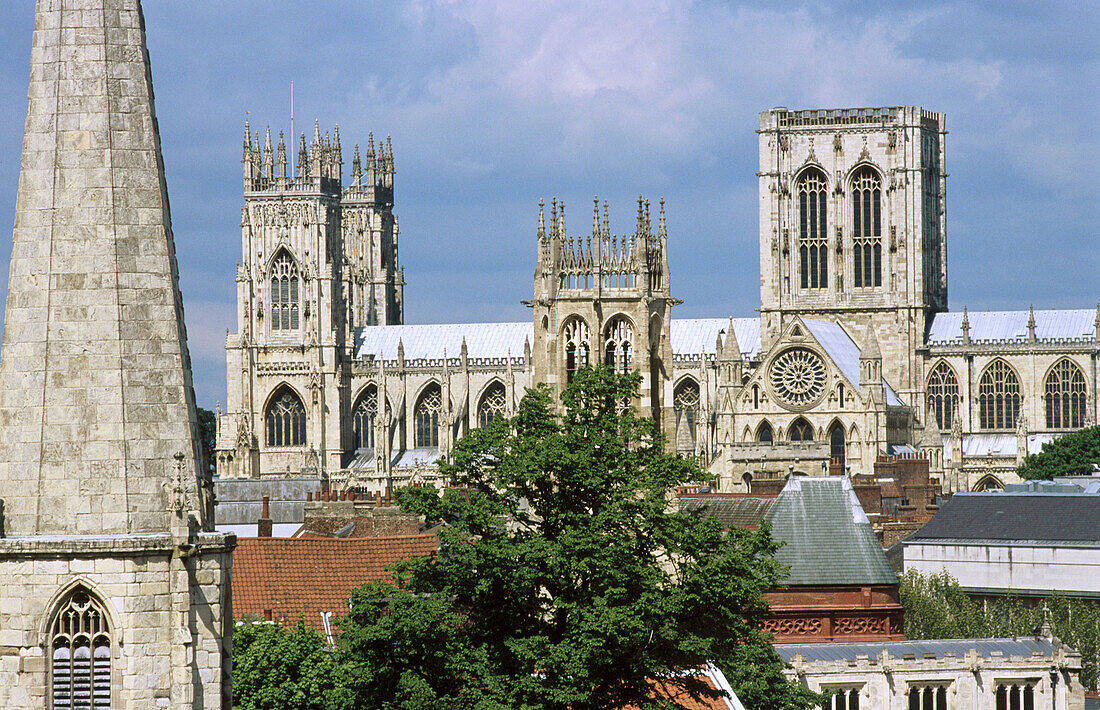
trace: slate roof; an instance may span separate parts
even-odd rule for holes
[[[716,518],[726,527],[757,527],[776,501],[775,497],[733,497],[709,496],[684,496],[679,499],[679,512],[690,512],[699,511]]]
[[[1091,342],[1095,335],[1096,310],[1091,309],[1074,309],[1070,310],[1034,310],[1037,340],[1041,342]],[[1028,339],[1028,328],[1029,310],[1014,311],[976,311],[967,313],[971,343],[1001,343],[1026,344]],[[962,312],[934,314],[927,339],[928,345],[960,345],[962,340]]]
[[[1072,494],[1050,493],[956,493],[946,502],[932,519],[905,541],[905,545],[954,541],[999,541],[1005,544],[1018,543],[1064,543],[1090,545],[1100,544],[1100,495],[1079,493]]]
[[[670,324],[670,343],[674,355],[688,356],[697,355],[702,352],[712,356],[716,354],[716,345],[717,337],[720,332],[724,335],[729,326],[730,318],[701,318],[699,319],[673,319]],[[733,327],[739,348],[743,356],[751,359],[759,356],[761,344],[759,318],[732,318]]]
[[[847,477],[810,477],[792,476],[764,519],[771,524],[772,538],[785,543],[776,554],[776,559],[791,569],[785,584],[793,586],[812,585],[891,585],[899,583],[890,566]]]
[[[352,590],[366,583],[390,577],[384,567],[406,557],[431,555],[437,549],[437,537],[431,534],[349,539],[286,538],[240,538],[233,556],[233,572],[231,581],[234,616],[253,614],[263,620],[270,609],[273,620],[283,624],[295,624],[301,615],[308,626],[324,632],[321,612],[331,612],[335,618],[346,615]]]
[[[860,381],[860,366],[859,361],[861,350],[840,325],[834,322],[809,319],[801,319],[807,328],[837,367],[858,392]],[[885,388],[887,404],[893,406],[901,406],[902,402],[891,386],[884,379],[883,384]]]
[[[937,658],[942,658],[951,653],[957,658],[963,658],[972,648],[983,658],[990,658],[995,651],[1006,657],[1031,658],[1032,654],[1037,652],[1049,657],[1059,648],[1047,638],[1016,637],[1009,638],[922,640],[882,642],[874,643],[823,643],[801,644],[776,644],[774,648],[783,660],[789,663],[797,655],[801,655],[807,662],[826,661],[855,661],[860,654],[874,659],[886,649],[893,658],[901,658],[909,653],[919,659],[926,654],[933,654]]]

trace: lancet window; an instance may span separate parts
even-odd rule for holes
[[[505,415],[507,396],[505,386],[499,382],[494,382],[483,394],[477,410],[478,426],[482,428],[489,426],[496,419]]]
[[[590,337],[587,323],[579,318],[571,318],[566,324],[563,330],[564,356],[564,361],[567,383],[572,381],[574,375],[579,368],[587,367],[589,363]]]
[[[846,462],[846,445],[844,427],[838,422],[831,427],[829,436],[830,440],[830,456],[832,460],[838,462],[843,472]]]
[[[439,448],[439,416],[442,409],[442,396],[441,389],[438,384],[432,383],[421,394],[414,411],[415,437],[415,446],[419,448]]]
[[[676,388],[674,394],[674,411],[676,423],[676,447],[678,451],[690,453],[695,450],[697,418],[699,413],[700,391],[698,383],[694,379],[686,378]]]
[[[359,397],[353,410],[352,422],[354,443],[355,449],[373,449],[375,445],[375,425],[377,416],[379,412],[377,386],[369,385]]]
[[[300,309],[300,279],[297,265],[287,252],[282,251],[271,265],[270,279],[271,329],[276,330],[298,330],[300,323],[299,313]]]
[[[996,360],[985,369],[979,381],[978,395],[979,405],[979,424],[981,429],[1008,429],[1015,426],[1020,409],[1021,397],[1018,376],[1004,360]]]
[[[828,698],[824,706],[824,710],[860,710],[860,688],[832,689]]]
[[[803,289],[827,288],[828,253],[827,242],[827,190],[824,175],[816,169],[809,169],[798,179],[797,188],[799,202],[800,230],[799,250],[800,258],[800,284]]]
[[[907,696],[909,710],[949,710],[947,687],[942,685],[932,685],[920,687],[910,687]]]
[[[788,439],[793,442],[813,441],[814,437],[812,427],[806,419],[799,417],[790,426],[788,432]]]
[[[1044,388],[1045,394],[1046,424],[1047,428],[1078,428],[1083,426],[1086,403],[1086,380],[1081,368],[1068,359],[1062,359],[1055,364],[1046,377]]]
[[[757,440],[761,443],[772,444],[774,441],[774,433],[770,424],[765,421],[759,427],[757,433]]]
[[[935,367],[930,374],[927,387],[927,406],[934,412],[938,428],[942,430],[950,428],[952,422],[959,403],[959,387],[957,378],[951,367],[941,360]]]
[[[267,445],[273,447],[301,446],[306,443],[306,414],[304,406],[300,398],[288,387],[284,386],[271,399],[265,416]]]
[[[869,167],[862,167],[855,175],[852,182],[853,254],[854,284],[856,288],[881,287],[882,238],[881,221],[881,180],[877,173]]]
[[[50,673],[52,708],[56,710],[108,710],[111,706],[111,686],[112,638],[104,605],[83,587],[76,587],[66,598],[50,624],[49,646],[51,654]]]
[[[605,341],[605,363],[608,367],[617,372],[629,372],[632,364],[632,327],[630,321],[623,317],[618,317],[611,321],[607,327]]]
[[[1002,683],[997,686],[995,697],[995,710],[1035,710],[1035,692],[1034,683],[1030,681],[1022,681],[1018,683]]]

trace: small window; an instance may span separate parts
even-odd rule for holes
[[[1035,710],[1035,697],[1034,681],[1015,683],[1002,683],[997,686],[995,706],[996,710]]]
[[[908,710],[949,710],[947,687],[939,685],[933,686],[911,687],[908,692]]]
[[[823,710],[859,710],[861,706],[860,703],[860,688],[840,688],[836,689],[823,689],[823,692],[831,693],[823,706]]]
[[[830,429],[830,455],[832,460],[839,463],[840,469],[844,471],[846,455],[845,436],[843,426],[838,422]]]

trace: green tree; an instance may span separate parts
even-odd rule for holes
[[[409,488],[397,494],[403,509],[450,523],[440,533],[440,553],[435,560],[413,559],[400,564],[396,586],[376,585],[357,595],[340,637],[362,673],[360,705],[383,708],[412,708],[423,702],[462,697],[464,707],[590,710],[621,707],[674,708],[675,703],[651,696],[653,678],[665,679],[699,698],[713,693],[700,681],[682,673],[712,661],[722,668],[743,701],[752,707],[810,708],[822,698],[782,676],[783,665],[760,628],[769,608],[761,595],[786,573],[772,556],[777,547],[766,531],[724,530],[714,518],[670,512],[666,495],[675,486],[705,477],[695,462],[666,452],[652,421],[623,404],[637,392],[638,374],[620,375],[601,368],[580,370],[563,395],[560,413],[544,385],[527,392],[515,417],[474,431],[455,444],[453,463],[440,467],[461,489]],[[385,687],[384,698],[367,685]]]
[[[217,421],[215,413],[210,410],[198,407],[197,414],[201,442],[205,460],[203,464],[212,475],[215,468],[215,450]]]
[[[233,700],[235,710],[353,710],[353,695],[340,659],[321,635],[300,622],[289,630],[270,623],[240,623],[235,626],[233,636]]]
[[[1049,480],[1056,476],[1088,475],[1096,465],[1100,465],[1100,425],[1074,431],[1042,445],[1040,453],[1027,456],[1018,468],[1020,478]]]

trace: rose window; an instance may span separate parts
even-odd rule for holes
[[[825,364],[817,354],[805,348],[791,348],[777,357],[771,368],[771,383],[776,394],[787,404],[798,407],[807,406],[821,396],[824,391],[826,376]]]

